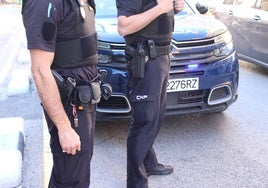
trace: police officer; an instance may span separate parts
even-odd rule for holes
[[[75,92],[77,96],[82,94],[73,90],[72,97],[69,96],[68,101],[61,100],[66,91],[75,88],[80,85],[89,85],[94,82],[97,76],[97,36],[95,31],[94,14],[94,0],[89,2],[82,0],[24,0],[22,9],[23,21],[26,32],[28,49],[30,50],[31,60],[31,70],[43,107],[50,135],[50,145],[53,156],[53,165],[49,185],[50,188],[88,188],[90,183],[90,162],[92,157],[93,147],[93,138],[95,122],[96,105],[91,102],[84,101],[83,107],[79,106],[81,101],[74,97]],[[74,88],[58,88],[55,77],[59,83],[64,82],[74,86]],[[54,77],[51,71],[52,68],[58,75]],[[85,92],[91,91],[92,87],[85,88]],[[67,106],[63,105],[67,102]]]
[[[147,177],[150,175],[166,175],[173,172],[173,167],[160,164],[157,159],[153,146],[154,141],[158,133],[165,114],[166,100],[166,89],[168,80],[170,60],[169,56],[174,20],[174,13],[182,10],[184,6],[184,1],[182,0],[117,0],[118,18],[118,31],[126,39],[126,54],[131,75],[131,87],[130,98],[133,109],[131,125],[129,130],[127,142],[127,188],[144,188],[148,187],[148,181]]]

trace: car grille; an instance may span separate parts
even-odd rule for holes
[[[124,98],[117,96],[113,96],[111,97],[107,100],[102,100],[98,103],[98,107],[99,106],[103,108],[110,108],[117,109],[126,108],[128,107],[126,101],[125,102]]]
[[[125,44],[119,43],[111,43],[110,45],[112,50],[120,50],[124,51],[125,49]]]
[[[229,90],[225,87],[221,87],[223,88],[220,88],[214,91],[210,98],[210,100],[217,100],[227,97],[225,96],[229,96],[230,94]]]
[[[227,84],[223,84],[219,86],[217,86],[213,88],[212,89],[209,95],[208,99],[208,103],[209,105],[213,105],[225,102],[231,99],[231,98],[233,94],[229,83],[225,83]]]
[[[205,91],[203,90],[199,90],[195,91],[185,91],[177,92],[167,93],[167,108],[177,108],[180,106],[182,107],[191,106],[191,104],[203,103],[205,95]]]
[[[216,62],[226,57],[222,56],[223,57],[217,57],[214,55],[214,51],[216,47],[213,37],[211,39],[181,42],[176,42],[178,41],[172,40],[171,62],[170,75],[171,78],[176,78],[180,76],[186,76],[184,75],[195,76],[200,76],[204,74],[204,72],[200,67],[204,67],[214,62]],[[192,65],[195,65],[199,67],[197,71],[193,68],[188,68]]]
[[[101,99],[99,103],[97,105],[97,110],[98,112],[107,113],[128,113],[131,111],[131,107],[129,101],[126,96],[125,96],[121,94],[117,94],[113,93],[111,97],[107,100]]]

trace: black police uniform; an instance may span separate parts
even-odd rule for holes
[[[71,77],[77,80],[85,80],[90,81],[96,77],[97,73],[97,36],[95,31],[94,14],[94,10],[88,4],[78,0],[24,0],[22,9],[23,21],[26,31],[28,45],[28,49],[39,49],[52,52],[56,52],[52,68],[58,71],[64,78]],[[60,144],[56,127],[48,116],[44,111],[51,137],[50,141],[50,145],[53,156],[53,164],[49,186],[51,188],[68,188],[75,188],[73,187],[85,188],[89,187],[90,181],[90,163],[93,151],[93,142],[95,122],[96,104],[88,104],[88,106],[82,110],[77,110],[79,120],[78,127],[74,125],[73,107],[70,105],[65,110],[71,122],[73,129],[77,132],[80,137],[81,143],[81,150],[75,155],[70,155],[63,153]]]
[[[131,47],[136,48],[140,42],[145,43],[145,44],[150,40],[154,41],[156,56],[151,57],[148,45],[145,45],[148,58],[149,58],[145,65],[145,71],[144,78],[131,78],[131,87],[130,98],[133,109],[132,114],[132,120],[128,135],[127,144],[127,188],[144,188],[148,187],[147,171],[149,171],[159,164],[153,148],[153,144],[163,121],[166,107],[166,90],[169,73],[170,59],[169,55],[171,38],[174,25],[174,12],[169,12],[171,13],[162,14],[142,30],[130,35],[125,36],[126,45]],[[156,0],[134,0],[136,1],[117,0],[118,17],[119,15],[129,16],[143,12],[156,5]],[[126,55],[130,57],[130,63],[133,56],[126,51]]]

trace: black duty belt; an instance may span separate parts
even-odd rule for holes
[[[162,46],[155,45],[155,44],[154,40],[150,39],[148,41],[147,39],[148,49],[148,53],[151,58],[155,58],[160,55],[165,55],[169,54],[171,50],[171,46],[170,45]]]
[[[156,58],[157,56],[164,55],[168,55],[171,51],[171,45],[167,45],[163,46],[155,45],[153,41],[148,40],[147,43],[148,41],[147,45],[144,46],[144,50],[148,56],[152,58]],[[137,49],[132,47],[133,46],[127,45],[125,50],[126,54],[132,56],[137,55]]]
[[[171,51],[171,46],[169,45],[165,46],[155,46],[156,55],[158,56],[161,55],[166,55],[170,53]]]

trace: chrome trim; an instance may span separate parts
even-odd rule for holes
[[[112,94],[111,97],[120,97],[124,98],[126,102],[128,107],[124,109],[118,109],[106,108],[102,108],[98,107],[98,104],[97,107],[97,112],[104,113],[114,113],[118,114],[123,113],[129,113],[131,110],[131,106],[129,101],[127,97],[121,94]]]
[[[231,99],[232,95],[232,91],[230,86],[226,84],[218,86],[217,86],[211,89],[210,94],[209,92],[208,103],[210,105],[215,105],[226,102],[227,101]],[[223,87],[227,88],[228,93],[229,93],[226,97],[216,100],[211,100],[211,97],[214,91],[218,89],[223,88]]]
[[[110,45],[120,47],[125,47],[127,45],[124,43],[110,43]]]
[[[194,40],[188,41],[177,41],[174,39],[172,39],[172,43],[177,44],[175,45],[182,44],[196,43],[207,42],[214,41],[214,39],[215,37],[211,38],[205,39]]]

